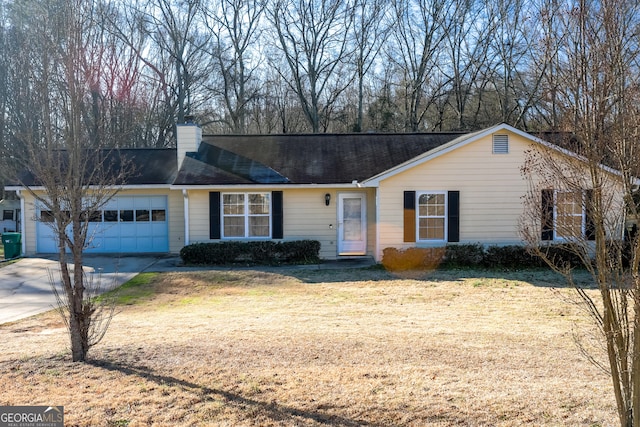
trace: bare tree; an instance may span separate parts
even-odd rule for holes
[[[393,45],[389,46],[389,58],[399,71],[401,80],[397,83],[402,93],[405,116],[405,130],[414,132],[425,126],[424,120],[426,112],[434,103],[437,98],[443,96],[443,89],[448,82],[440,67],[440,59],[443,53],[443,41],[448,31],[446,24],[447,8],[451,6],[449,2],[442,0],[419,1],[415,0],[395,0],[392,2],[393,14],[392,35]]]
[[[639,150],[640,124],[640,75],[638,71],[640,8],[636,1],[610,0],[599,2],[583,0],[575,4],[566,5],[563,12],[562,32],[556,35],[560,48],[558,96],[565,108],[560,112],[565,128],[572,131],[570,137],[558,138],[557,143],[578,153],[580,157],[571,163],[565,156],[560,163],[552,150],[531,154],[522,171],[532,184],[522,231],[530,247],[573,284],[600,332],[608,362],[602,366],[611,376],[620,424],[624,427],[640,425],[640,241],[637,234],[627,232],[627,240],[623,239],[625,219],[638,218]],[[580,260],[580,265],[590,273],[597,288],[597,297],[576,283],[571,264],[567,262],[567,252]],[[565,242],[565,256],[559,256],[541,242],[548,239]]]
[[[276,49],[283,55],[286,71],[282,69],[280,61],[272,59],[273,63],[278,71],[288,83],[292,91],[297,94],[304,113],[314,133],[319,132],[323,117],[327,115],[333,104],[353,79],[353,72],[346,68],[347,58],[350,53],[348,39],[353,20],[352,5],[348,2],[337,0],[275,0],[268,12],[277,40]]]
[[[57,0],[49,2],[26,1],[21,4],[25,9],[16,9],[13,24],[23,27],[19,54],[23,55],[21,72],[32,84],[29,95],[36,109],[24,112],[23,122],[14,125],[12,137],[23,147],[23,152],[13,153],[16,168],[16,179],[23,184],[39,206],[42,220],[54,230],[57,239],[62,285],[67,313],[66,321],[69,328],[72,357],[75,362],[85,360],[90,347],[103,336],[108,322],[103,323],[93,295],[89,295],[83,268],[83,252],[88,242],[89,221],[102,206],[115,195],[125,176],[126,166],[112,150],[101,148],[110,146],[108,133],[92,141],[97,117],[88,118],[86,113],[93,104],[92,88],[95,83],[92,73],[99,37],[94,37],[94,31],[101,31],[98,23],[94,22],[96,2],[83,0]],[[31,31],[31,26],[37,27],[38,31]]]
[[[487,83],[481,81],[488,64],[489,44],[492,28],[487,28],[487,22],[482,12],[484,6],[480,1],[459,0],[452,2],[446,19],[450,24],[445,34],[444,63],[450,65],[442,67],[450,84],[450,93],[442,104],[441,113],[437,120],[439,124],[438,128],[451,128],[459,130],[477,129],[476,117],[469,113],[470,106],[474,89],[482,89]],[[455,119],[451,124],[445,124],[446,110],[451,108]]]
[[[532,82],[527,78],[532,45],[527,37],[528,21],[530,10],[526,7],[527,3],[521,0],[499,0],[486,2],[488,24],[491,29],[489,37],[492,60],[487,70],[488,74],[486,78],[492,82],[492,86],[496,92],[500,115],[500,121],[516,126],[524,127],[527,110],[531,107],[532,98],[528,94],[530,88],[534,94],[536,89],[530,87]]]
[[[388,29],[385,17],[387,1],[383,0],[356,0],[354,11],[353,42],[355,47],[354,54],[356,69],[357,93],[357,115],[353,131],[361,132],[363,125],[364,103],[364,90],[365,80],[367,76],[371,71],[379,55],[388,35]]]
[[[261,32],[260,21],[266,5],[265,0],[221,0],[215,7],[205,8],[206,24],[212,36],[212,45],[210,51],[215,62],[216,76],[208,88],[211,93],[221,99],[226,113],[222,120],[226,122],[231,132],[238,134],[247,133],[248,104],[259,95],[257,76],[257,69],[260,63],[260,53],[257,42]]]
[[[111,28],[120,40],[133,51],[144,65],[143,70],[146,82],[153,93],[161,98],[152,98],[155,109],[161,111],[156,117],[160,131],[161,138],[175,127],[176,122],[183,122],[185,116],[197,111],[208,99],[203,85],[212,70],[210,57],[206,50],[210,41],[210,34],[200,29],[203,19],[200,0],[173,1],[169,0],[134,0],[127,2],[117,2],[117,13],[108,16],[113,20]],[[166,145],[163,138],[156,145]]]
[[[560,69],[559,55],[560,41],[557,36],[562,33],[560,29],[562,13],[562,6],[558,0],[541,0],[532,11],[535,23],[531,25],[533,36],[538,42],[531,45],[537,48],[537,54],[531,55],[531,69],[535,71],[539,78],[540,83],[537,88],[539,92],[532,106],[536,119],[542,129],[559,129],[561,123],[560,113],[561,107],[559,94],[562,88],[559,79]]]

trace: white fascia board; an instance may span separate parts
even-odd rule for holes
[[[168,184],[142,184],[140,185],[128,185],[120,186],[120,191],[130,190],[149,189],[171,189],[171,186]]]
[[[350,189],[364,187],[364,185],[354,183],[349,184],[271,184],[243,184],[221,185],[174,185],[170,186],[170,190],[222,190],[245,189],[250,189],[263,190],[267,189],[271,190],[276,189]]]
[[[171,189],[171,186],[167,184],[150,184],[146,185],[143,184],[139,185],[127,185],[111,187],[119,191],[133,190],[148,189]],[[42,186],[5,186],[4,189],[8,191],[26,190],[27,188],[33,191],[46,191],[46,187]],[[89,186],[85,189],[96,189],[103,188],[102,186]]]
[[[510,131],[516,133],[529,139],[533,139],[533,136],[518,130],[504,123],[479,131],[465,134],[447,143],[435,148],[371,178],[363,181],[362,186],[375,187],[379,186],[380,182],[393,176],[415,167],[470,143],[499,131],[504,130]]]

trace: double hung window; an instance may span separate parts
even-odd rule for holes
[[[593,190],[571,191],[564,190],[544,189],[542,192],[541,202],[542,201],[541,211],[542,215],[541,232],[541,239],[544,241],[559,240],[571,240],[585,237],[589,240],[594,240],[595,236],[593,219],[590,214],[590,206]]]
[[[222,195],[222,229],[224,238],[269,238],[271,234],[270,226],[271,208],[271,204],[270,193],[226,193]]]
[[[446,236],[447,207],[446,204],[447,197],[445,192],[431,192],[427,193],[418,193],[418,240],[423,241],[446,241]]]
[[[584,236],[585,226],[584,192],[567,192],[555,191],[555,238],[565,240]]]

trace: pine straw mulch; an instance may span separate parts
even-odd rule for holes
[[[375,269],[334,271],[298,270],[260,270],[166,273],[155,276],[147,286],[155,292],[119,309],[104,340],[91,350],[89,363],[70,363],[66,333],[55,312],[0,326],[0,405],[64,405],[66,426],[449,426],[453,425],[478,426],[591,426],[616,424],[615,410],[609,377],[589,363],[576,347],[574,332],[588,334],[590,322],[578,308],[566,301],[572,290],[556,288],[557,278],[546,272],[502,273],[443,271],[403,278]]]

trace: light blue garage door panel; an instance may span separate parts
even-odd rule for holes
[[[96,212],[89,225],[87,253],[131,253],[154,252],[168,252],[169,248],[168,239],[168,213],[166,196],[120,196],[111,200],[100,212]],[[57,243],[51,229],[46,223],[48,216],[46,211],[38,210],[40,220],[37,224],[37,252],[42,253],[52,253],[57,252]]]

